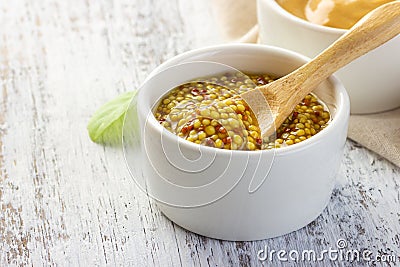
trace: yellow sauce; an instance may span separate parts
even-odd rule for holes
[[[394,1],[392,0],[276,0],[278,4],[282,6],[286,10],[296,16],[316,24],[330,27],[346,29],[350,28],[365,15],[372,10],[383,4]]]

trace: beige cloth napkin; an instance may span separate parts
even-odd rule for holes
[[[348,137],[353,140],[384,157],[393,163],[400,167],[400,108],[391,111],[367,115],[351,115],[349,125]],[[212,0],[213,5],[214,14],[218,21],[221,33],[227,41],[234,42],[257,42],[258,38],[258,31],[256,11],[256,0]]]

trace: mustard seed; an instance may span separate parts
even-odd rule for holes
[[[240,98],[240,94],[252,89],[256,86],[271,83],[274,79],[268,74],[254,74],[246,75],[239,72],[203,78],[204,82],[192,82],[176,87],[164,96],[154,111],[155,118],[168,130],[187,140],[198,144],[210,146],[222,149],[242,149],[249,150],[270,149],[288,146],[306,140],[325,128],[330,121],[330,112],[315,95],[309,94],[302,100],[279,128],[274,135],[262,140],[257,120],[245,102]]]

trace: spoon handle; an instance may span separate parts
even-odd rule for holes
[[[319,84],[340,68],[346,65],[352,61],[386,42],[400,33],[400,1],[394,1],[381,6],[366,15],[348,31],[331,45],[312,60],[295,71],[282,78],[296,86],[286,88],[293,91],[286,92],[289,97],[285,101],[293,102],[294,105],[301,101],[303,97],[309,93]],[[367,72],[366,75],[371,75]]]

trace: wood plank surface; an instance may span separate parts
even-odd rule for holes
[[[122,149],[118,147],[105,147],[92,143],[87,134],[86,125],[92,113],[103,103],[121,93],[136,88],[157,65],[179,53],[198,47],[222,42],[211,1],[179,0],[102,0],[98,1],[82,0],[61,1],[51,0],[2,0],[0,4],[0,253],[0,266],[266,266],[400,266],[400,169],[374,153],[351,141],[347,141],[335,189],[328,207],[314,222],[299,231],[277,238],[252,242],[230,242],[211,239],[191,233],[174,224],[161,214],[154,202],[136,187],[125,166]],[[260,261],[257,256],[259,250],[310,250],[321,251],[335,246],[339,239],[346,239],[348,248],[361,250],[369,249],[375,255],[396,255],[394,260],[362,262],[350,262],[326,259],[322,262]]]

